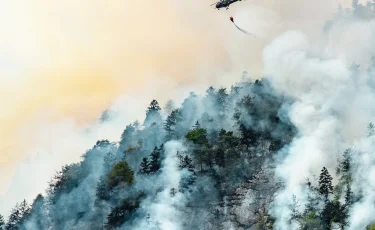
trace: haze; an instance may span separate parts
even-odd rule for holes
[[[320,30],[325,20],[330,18],[338,4],[349,5],[350,1],[323,0],[311,1],[288,0],[283,2],[272,0],[248,0],[237,3],[229,10],[218,11],[211,7],[212,1],[185,1],[171,0],[167,1],[89,0],[76,1],[17,0],[0,3],[0,95],[2,108],[0,112],[0,156],[1,180],[0,193],[1,213],[7,213],[14,204],[24,198],[31,199],[46,187],[48,178],[65,163],[78,160],[84,150],[92,146],[99,137],[118,138],[123,128],[116,123],[117,129],[110,129],[94,123],[107,107],[122,107],[124,114],[121,125],[128,123],[142,116],[149,101],[156,97],[162,105],[170,98],[183,98],[189,91],[190,86],[203,90],[210,85],[229,85],[241,77],[242,71],[248,71],[253,78],[261,76],[262,70],[261,58],[263,47],[277,35],[287,30],[300,30],[312,36]],[[228,19],[231,14],[244,29],[259,35],[263,39],[255,39],[242,34],[234,28]],[[83,136],[82,131],[88,128],[95,130],[95,134]],[[81,144],[72,144],[78,140]]]

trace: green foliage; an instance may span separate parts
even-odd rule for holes
[[[152,100],[148,108],[147,109],[146,114],[146,118],[144,122],[144,124],[149,125],[155,122],[155,120],[161,121],[161,118],[159,112],[161,109],[158,102],[156,100]]]
[[[147,112],[156,111],[160,111],[161,109],[158,102],[156,101],[158,100],[153,99],[155,100],[152,100],[148,108],[147,107]]]
[[[320,197],[316,196],[317,195],[312,192],[314,191],[309,191],[307,199],[307,203],[305,207],[304,214],[305,215],[309,215],[309,214],[314,212],[315,213],[318,208]]]
[[[300,224],[300,229],[303,230],[319,229],[323,229],[323,223],[320,217],[320,216],[317,215],[316,211],[312,211],[308,213],[307,213],[301,217]]]
[[[308,180],[307,184],[309,189],[308,200],[304,212],[299,221],[301,229],[331,229],[333,223],[338,224],[342,230],[348,225],[349,209],[352,204],[353,196],[349,183],[346,183],[345,198],[345,204],[340,203],[341,192],[338,192],[333,199],[328,196],[334,191],[340,191],[343,182],[342,181],[333,188],[332,182],[332,178],[327,169],[323,166],[319,179],[319,188],[314,188]],[[338,174],[346,175],[350,171],[351,159],[346,150],[344,154],[344,159],[341,163],[337,171]],[[323,209],[319,209],[320,204],[321,204],[319,200],[324,200],[324,204]]]
[[[134,181],[134,172],[131,167],[130,167],[126,161],[121,161],[114,165],[114,166],[112,170],[108,175],[108,184],[110,187],[114,187],[121,183],[132,184]]]
[[[160,170],[162,161],[163,146],[162,144],[159,148],[155,147],[149,158],[147,157],[145,157],[143,158],[141,163],[140,164],[140,168],[139,172],[143,174],[149,174],[158,172]]]
[[[31,208],[26,201],[27,200],[23,200],[20,204],[17,203],[15,207],[15,208],[12,209],[11,213],[7,222],[6,229],[7,230],[18,230],[23,223],[27,221],[29,217],[31,212]]]
[[[276,219],[271,216],[262,216],[258,222],[257,221],[256,228],[258,230],[269,230],[273,229],[273,225],[275,221],[275,220]]]
[[[352,157],[352,150],[350,149],[348,149],[344,151],[343,155],[343,159],[339,161],[339,165],[337,168],[336,172],[337,174],[341,174],[343,177],[348,176],[350,176],[351,165]],[[347,183],[351,181],[346,181]],[[350,178],[346,178],[344,179],[348,179]]]
[[[183,193],[187,191],[188,191],[192,192],[191,187],[196,181],[197,177],[195,173],[196,172],[191,172],[190,174],[182,176],[179,183],[179,191]]]
[[[121,201],[120,205],[116,206],[117,207],[112,208],[108,216],[107,215],[106,229],[114,229],[122,225],[125,221],[129,219],[134,215],[135,211],[139,208],[141,200],[145,197],[145,193],[141,193],[135,197],[130,197]]]
[[[155,173],[159,171],[161,167],[162,157],[163,145],[159,147],[160,148],[155,147],[153,152],[150,155],[151,161],[150,159],[149,173]]]
[[[326,200],[327,198],[328,200],[328,195],[333,192],[332,180],[332,176],[331,176],[328,171],[324,166],[323,168],[320,175],[319,180],[319,190],[320,194],[324,196]]]
[[[150,172],[150,163],[147,157],[144,157],[142,160],[142,161],[140,165],[140,173],[145,174],[149,174]]]
[[[228,220],[242,228],[272,229],[275,219],[268,215],[269,207],[281,184],[273,180],[273,170],[274,162],[272,154],[278,150],[287,142],[283,139],[293,136],[291,125],[280,120],[278,115],[281,104],[278,100],[284,100],[270,96],[265,83],[259,81],[254,84],[247,81],[233,87],[229,94],[225,88],[216,90],[211,87],[207,92],[207,110],[203,112],[199,106],[200,98],[193,94],[184,101],[181,108],[167,111],[171,113],[163,123],[160,113],[160,107],[157,101],[153,100],[147,110],[146,119],[141,128],[139,123],[129,124],[122,134],[118,148],[107,140],[96,142],[95,152],[91,152],[81,163],[64,166],[51,183],[49,197],[44,204],[43,196],[33,210],[33,220],[43,220],[38,223],[38,229],[81,228],[84,221],[88,221],[91,229],[106,222],[105,228],[110,229],[121,227],[131,228],[134,220],[140,220],[147,216],[150,222],[158,222],[150,218],[147,207],[138,212],[141,196],[133,196],[140,187],[147,189],[147,202],[155,202],[161,189],[166,189],[170,196],[178,198],[181,193],[189,193],[186,197],[186,219],[190,219],[197,211],[196,206],[202,211],[202,216],[183,227],[187,229],[198,229],[206,226],[198,226],[203,218],[212,229],[222,229],[224,220]],[[176,152],[180,178],[178,186],[170,187],[162,186],[159,173],[163,163],[164,153],[163,146],[157,148],[165,141],[183,138],[192,143],[182,152]],[[322,222],[319,209],[322,205],[320,196],[316,190],[317,196],[312,196],[310,207],[302,214],[297,211],[297,203],[292,207],[294,219],[305,226],[312,226]],[[224,214],[223,207],[227,202],[226,208],[230,214],[232,208],[242,199],[242,191],[248,192],[255,198],[249,209],[249,218],[245,218]],[[86,186],[96,182],[96,199],[93,205],[91,197],[85,196]],[[135,183],[135,176],[139,176],[147,185],[133,186],[123,189],[117,189],[116,186]],[[327,216],[337,221],[336,205],[327,208]],[[216,223],[210,223],[209,211],[215,210]],[[22,211],[14,211],[13,219],[16,224],[21,222],[17,218]],[[104,169],[100,176],[92,170],[101,169],[102,165]],[[135,175],[132,168],[139,165],[139,174]],[[232,114],[235,119],[235,126],[230,126]],[[44,211],[36,215],[37,206]],[[260,152],[270,144],[269,151]],[[106,209],[107,205],[113,206],[108,213]],[[63,199],[53,199],[61,194]],[[124,160],[119,162],[122,153]],[[48,212],[48,218],[42,217]],[[224,127],[232,131],[223,130]],[[92,173],[89,178],[87,172]],[[191,130],[187,130],[194,124]]]
[[[48,191],[50,195],[54,196],[53,201],[55,201],[58,196],[63,193],[66,193],[72,190],[74,188],[79,186],[80,180],[86,176],[87,172],[84,171],[80,164],[81,163],[74,163],[72,164],[63,166],[61,171],[57,173],[49,184],[49,188]]]
[[[176,109],[171,112],[171,113],[167,118],[165,124],[164,123],[164,128],[166,132],[166,141],[170,140],[174,138],[179,138],[178,133],[176,129],[177,124],[182,121],[182,118],[179,110],[177,109]]]
[[[347,220],[348,215],[346,207],[343,205],[337,200],[335,200],[327,202],[321,214],[321,218],[324,224],[324,229],[331,229],[331,224],[335,222],[339,224],[343,227],[347,225],[346,218]]]
[[[191,158],[187,155],[184,155],[179,152],[178,151],[176,155],[179,161],[179,168],[182,169],[186,168],[187,169],[190,171],[194,171],[194,165],[192,164],[193,162]]]
[[[187,140],[191,141],[195,144],[203,146],[207,146],[208,144],[207,134],[207,130],[203,128],[199,128],[192,130],[187,133],[185,137],[186,137]]]
[[[367,225],[366,230],[375,230],[375,224],[373,224],[368,226]]]
[[[239,144],[240,144],[240,140],[232,134],[234,133],[225,131],[227,130],[221,129],[218,136],[217,146],[214,147],[213,153],[214,161],[218,166],[223,167],[227,166],[228,162],[230,164],[235,161],[240,157],[239,152],[237,149]]]
[[[2,229],[5,225],[5,221],[4,217],[0,214],[0,229]]]

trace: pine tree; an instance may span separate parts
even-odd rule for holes
[[[148,126],[156,122],[158,122],[156,123],[162,122],[161,116],[160,116],[159,112],[161,109],[158,102],[156,100],[152,100],[148,108],[147,109],[146,114],[146,118],[144,122],[144,125]]]
[[[310,192],[309,193],[307,197],[307,202],[305,206],[304,215],[310,215],[312,213],[317,213],[319,204],[319,199]]]
[[[348,210],[345,205],[342,205],[340,201],[335,199],[331,201],[327,201],[320,215],[322,220],[323,220],[324,225],[323,229],[325,229],[330,230],[331,228],[332,223],[336,223],[340,225],[342,230],[343,228],[348,225],[347,218],[349,217],[348,212]]]
[[[352,193],[351,188],[349,184],[348,183],[346,188],[345,195],[345,205],[349,207],[349,206],[353,204],[353,191]]]
[[[226,93],[226,88],[222,88],[220,89],[219,89],[216,95],[216,103],[217,111],[219,115],[219,116],[222,120],[224,118],[226,114],[226,110],[228,106],[227,104],[228,96],[227,91]]]
[[[152,173],[156,173],[161,167],[161,158],[159,149],[156,147],[155,147],[153,152],[150,155],[151,158],[150,165],[149,169],[150,168],[149,172]]]
[[[31,212],[31,208],[30,206],[25,199],[20,203],[20,204],[19,208],[22,215],[22,219],[25,220],[29,217]]]
[[[369,137],[374,136],[375,132],[375,125],[371,122],[370,122],[367,128],[367,136]]]
[[[194,184],[196,180],[196,176],[195,172],[193,172],[190,174],[185,176],[181,176],[179,184],[179,191],[183,193],[187,191],[190,191],[190,186]]]
[[[147,109],[148,114],[150,112],[156,111],[160,111],[161,109],[158,102],[156,101],[158,100],[153,99],[155,100],[152,100],[148,108]]]
[[[324,196],[327,202],[328,199],[328,196],[333,190],[332,182],[332,178],[328,171],[324,166],[323,168],[320,175],[319,180],[319,190],[320,194]]]
[[[170,191],[170,196],[173,197],[175,196],[177,192],[175,188],[171,188]]]
[[[102,176],[99,180],[99,181],[96,188],[96,195],[99,200],[109,200],[110,198],[110,190],[105,179]]]
[[[142,160],[141,164],[140,165],[140,173],[145,174],[149,174],[150,172],[150,167],[151,165],[147,157],[144,157]]]
[[[17,203],[15,207],[16,208],[13,208],[9,217],[6,227],[7,230],[18,230],[21,225],[28,219],[31,213],[31,208],[26,201],[27,200],[23,200],[20,204]]]
[[[194,165],[192,163],[192,159],[187,155],[183,155],[178,152],[177,155],[177,156],[179,160],[179,169],[188,169],[188,171],[193,172],[194,170]]]
[[[344,158],[342,162],[341,163],[342,174],[346,174],[350,172],[351,166],[351,150],[349,149],[345,151],[343,155]]]
[[[245,145],[247,149],[251,146],[255,145],[258,137],[257,133],[247,124],[247,117],[255,117],[252,115],[254,115],[252,110],[254,106],[254,98],[248,95],[244,97],[236,104],[235,112],[233,116],[235,120],[239,130],[241,138],[240,137],[241,144]]]
[[[43,207],[45,203],[45,199],[42,194],[38,194],[36,198],[34,200],[31,206],[31,210],[32,210],[30,215],[31,217],[29,218],[33,218],[34,222],[33,220],[34,228],[37,229],[43,229],[44,227],[43,223],[44,223],[45,212],[43,211]]]
[[[168,114],[172,112],[174,109],[175,111],[175,102],[174,104],[173,100],[168,100],[164,108],[164,111]]]
[[[130,124],[125,127],[125,129],[121,135],[121,137],[119,149],[122,153],[123,152],[132,144],[133,137],[136,132],[137,128],[133,125]]]
[[[174,138],[179,138],[178,135],[176,131],[176,124],[182,120],[180,113],[178,109],[175,110],[173,110],[169,116],[168,116],[164,125],[164,128],[166,132],[166,141],[168,141]]]
[[[121,161],[119,162],[113,166],[113,168],[109,174],[108,175],[108,184],[111,188],[116,186],[121,183],[123,183],[132,184],[134,181],[134,172],[130,166],[126,161]]]
[[[299,206],[298,201],[295,195],[293,195],[292,199],[292,203],[289,207],[291,212],[291,220],[297,220],[300,216],[300,212],[299,214],[298,208]]]
[[[183,159],[185,167],[186,168],[190,171],[193,171],[194,169],[194,167],[192,163],[192,159],[188,157],[190,156],[186,155],[185,155],[184,159]]]
[[[215,93],[215,87],[214,89],[211,85],[206,91],[207,95],[207,97],[214,97]]]
[[[112,152],[108,152],[104,157],[104,162],[103,166],[104,164],[104,169],[106,170],[110,170],[116,162],[116,157]]]
[[[4,217],[0,214],[0,229],[3,229],[5,226],[5,221]]]
[[[20,223],[22,216],[22,214],[19,209],[19,205],[17,203],[16,205],[12,210],[7,222],[6,229],[7,230],[16,230],[18,229],[17,225]]]
[[[188,132],[185,137],[190,141],[191,141],[195,144],[202,146],[206,146],[208,145],[207,130],[203,128],[197,128]]]
[[[199,121],[196,121],[195,125],[193,127],[194,130],[199,129],[201,127]]]

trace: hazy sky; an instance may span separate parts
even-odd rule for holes
[[[63,164],[79,159],[84,150],[93,145],[98,137],[118,138],[123,126],[114,131],[93,123],[107,107],[121,107],[125,110],[124,125],[143,112],[147,102],[155,98],[163,103],[170,98],[185,96],[193,86],[199,90],[206,88],[211,84],[227,86],[240,78],[242,71],[246,70],[254,77],[260,76],[262,71],[261,57],[264,46],[279,34],[287,30],[301,30],[313,37],[340,2],[347,5],[351,1],[327,0],[302,1],[298,0],[248,0],[235,3],[230,10],[216,10],[209,5],[215,1],[205,0],[130,1],[126,0],[67,0],[63,1],[45,0],[15,0],[0,2],[0,95],[1,102],[0,119],[0,200],[2,213],[24,197],[28,199],[46,187],[46,179]],[[233,16],[238,24],[248,31],[258,34],[261,38],[255,39],[242,34],[229,22],[229,16]],[[92,126],[96,133],[80,140],[82,130]],[[33,185],[28,183],[41,179]]]

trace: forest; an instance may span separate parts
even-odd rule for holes
[[[372,186],[361,182],[372,166],[371,158],[355,146],[346,148],[338,153],[334,169],[328,164],[318,169],[299,186],[300,194],[286,193],[290,186],[279,174],[278,166],[287,161],[295,140],[304,139],[303,133],[291,119],[291,108],[297,103],[307,99],[278,89],[274,79],[265,76],[257,80],[250,80],[245,71],[242,80],[227,88],[209,87],[202,96],[192,92],[178,106],[172,99],[163,107],[154,98],[145,110],[145,120],[131,123],[124,127],[119,141],[99,140],[81,156],[81,161],[65,165],[52,177],[45,191],[30,201],[23,200],[16,204],[8,217],[0,216],[0,228],[8,230],[73,229],[123,229],[146,230],[170,229],[177,230],[202,229],[206,230],[249,229],[321,229],[325,230],[349,228],[356,215],[364,213],[353,213],[354,208],[361,208],[363,204],[374,207]],[[351,10],[340,8],[332,20],[327,22],[324,28],[325,32],[351,17],[359,17],[363,20],[374,19],[375,10],[373,1],[363,5],[354,0]],[[375,138],[375,125],[369,121],[364,139],[358,146],[372,146]],[[337,84],[326,77],[327,81],[310,81],[314,87],[305,90],[317,97],[322,84]],[[372,58],[366,73],[369,79],[365,86],[374,87],[375,58]],[[352,76],[359,75],[359,65],[354,63],[348,68]],[[279,209],[280,201],[274,202],[281,194],[287,194],[288,201],[283,203],[283,209]],[[328,106],[339,119],[341,110],[333,103]],[[366,222],[367,230],[375,230],[375,223],[371,220]],[[106,110],[100,122],[106,122],[111,119]],[[344,85],[351,89],[354,83]],[[324,97],[323,109],[328,99]],[[279,227],[284,223],[289,227]]]
[[[203,98],[191,93],[177,109],[171,100],[162,110],[157,100],[152,100],[146,111],[146,118],[142,123],[135,122],[125,127],[119,143],[102,140],[98,141],[93,147],[82,155],[82,161],[64,166],[52,179],[44,196],[40,194],[30,204],[25,200],[17,204],[6,221],[1,217],[1,223],[5,229],[183,229],[273,229],[274,218],[269,211],[275,195],[284,184],[274,175],[274,168],[278,161],[279,153],[289,145],[298,132],[283,112],[283,106],[293,102],[290,98],[275,94],[266,80],[246,80],[232,86],[231,90],[208,88]],[[352,150],[348,149],[342,155],[336,173],[323,168],[318,179],[307,179],[305,186],[309,191],[307,203],[300,212],[298,197],[291,194],[294,202],[290,207],[290,222],[296,224],[302,229],[330,229],[334,224],[342,228],[348,225],[348,210],[358,197],[354,196],[351,187]],[[332,173],[336,174],[340,179],[335,186],[332,181]],[[373,135],[375,126],[369,124],[369,135]]]

